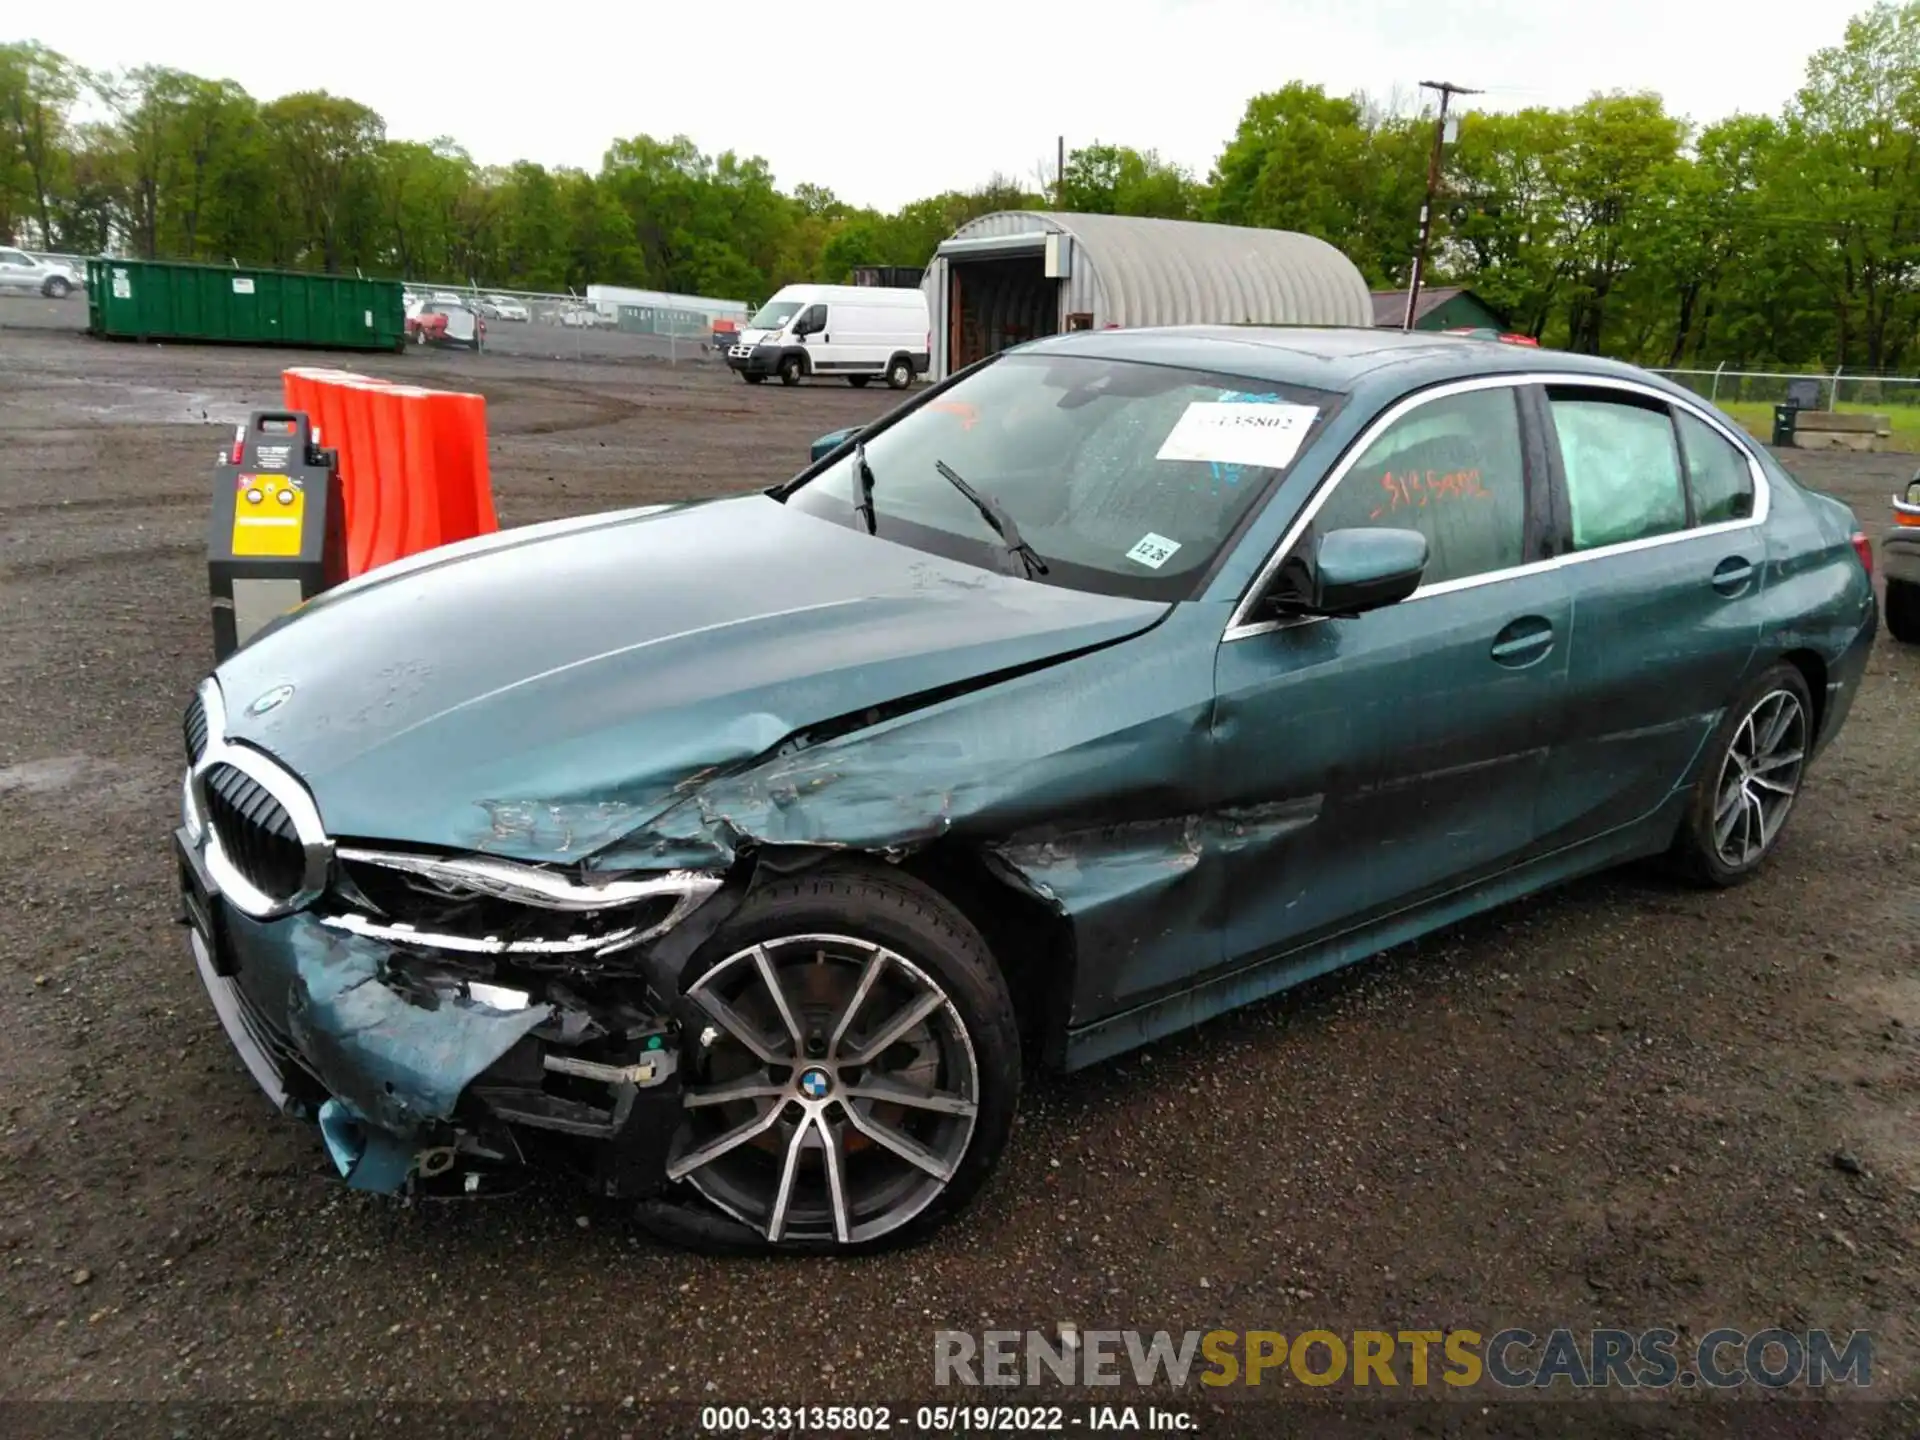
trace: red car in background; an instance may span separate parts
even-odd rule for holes
[[[424,345],[429,343],[458,345],[477,351],[482,348],[486,329],[484,319],[468,306],[453,302],[434,300],[427,302],[406,318],[406,334],[414,343]]]

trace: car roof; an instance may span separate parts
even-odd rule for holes
[[[1604,358],[1501,343],[1471,336],[1352,327],[1181,326],[1130,330],[1083,331],[1043,338],[1018,347],[1021,353],[1083,355],[1222,372],[1275,383],[1344,393],[1388,387],[1401,390],[1473,375],[1546,371],[1631,379],[1670,391],[1676,388],[1637,367]]]

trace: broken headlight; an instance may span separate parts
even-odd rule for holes
[[[322,917],[329,926],[377,939],[466,954],[589,959],[618,952],[669,930],[720,887],[720,877],[689,871],[584,878],[561,870],[483,857],[446,857],[341,847],[331,911]]]

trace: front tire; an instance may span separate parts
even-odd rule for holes
[[[864,375],[851,375],[847,377],[850,387],[858,389],[866,388],[871,377]]]
[[[744,382],[750,385],[758,385],[762,383],[765,377],[759,374],[740,372],[741,378]]]
[[[778,372],[781,383],[785,386],[791,387],[799,384],[805,372],[804,361],[797,355],[788,355],[781,359],[778,366]]]
[[[1797,799],[1813,743],[1813,710],[1807,683],[1796,667],[1780,662],[1763,673],[1728,710],[1707,748],[1705,760],[1669,858],[1680,875],[1704,887],[1725,888],[1745,882],[1758,872],[1773,849]]]
[[[1019,1035],[1005,981],[977,930],[935,891],[908,876],[872,867],[835,864],[775,882],[752,895],[690,962],[683,983],[707,1020],[684,1072],[687,1110],[667,1173],[738,1224],[723,1243],[674,1227],[675,1241],[791,1252],[865,1253],[921,1239],[963,1208],[990,1174],[1008,1138],[1021,1084]]]
[[[1886,583],[1885,621],[1888,632],[1895,640],[1905,644],[1920,644],[1920,585],[1889,578]]]

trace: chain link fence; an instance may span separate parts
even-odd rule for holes
[[[1874,410],[1920,408],[1920,377],[1846,372],[1759,372],[1719,369],[1656,369],[1652,371],[1721,406],[1773,405],[1787,402],[1796,392],[1814,397],[1814,408],[1833,410]]]

